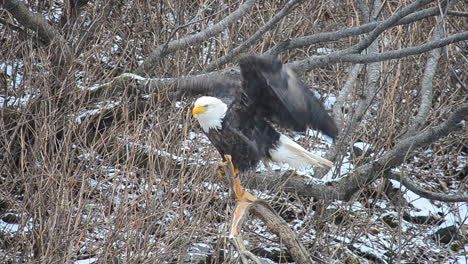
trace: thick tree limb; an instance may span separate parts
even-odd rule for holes
[[[448,119],[441,124],[437,126],[426,129],[415,135],[402,140],[397,144],[391,150],[386,152],[380,160],[376,161],[386,169],[392,168],[402,163],[407,156],[408,153],[413,150],[420,147],[426,146],[440,138],[447,136],[451,132],[460,129],[462,126],[461,122],[468,117],[468,104],[464,104],[452,113]]]
[[[366,65],[366,69],[367,79],[366,84],[359,99],[357,107],[349,126],[351,127],[348,134],[350,136],[349,140],[350,140],[355,131],[357,126],[363,118],[369,107],[377,94],[379,86],[380,72],[381,67],[380,63],[371,63]],[[374,41],[367,46],[366,53],[368,54],[379,53],[379,47],[377,39],[378,35],[374,39]],[[365,17],[371,19],[372,15],[366,6],[362,7],[367,9],[362,11]],[[377,5],[380,1],[373,2]]]
[[[255,43],[259,39],[275,25],[292,10],[298,3],[303,0],[290,0],[283,8],[280,12],[279,12],[269,21],[253,34],[252,36],[237,47],[229,51],[229,53],[222,57],[217,60],[206,67],[205,72],[210,72],[223,65],[230,62],[238,55],[243,51]]]
[[[313,263],[312,259],[309,253],[302,244],[283,218],[277,214],[274,210],[269,204],[262,200],[258,200],[252,204],[251,209],[255,215],[262,219],[270,230],[274,233],[278,235],[282,242],[286,245],[294,259],[296,263]]]
[[[51,54],[55,55],[53,61],[59,66],[69,65],[72,61],[73,55],[69,46],[65,39],[61,35],[57,29],[52,26],[42,17],[30,11],[22,2],[14,0],[0,0],[0,6],[4,8],[15,17],[18,22],[25,27],[35,31],[44,43],[52,48]]]
[[[175,97],[179,98],[184,95],[189,95],[189,96],[201,94],[222,97],[232,97],[234,93],[240,86],[240,71],[232,68],[219,71],[203,74],[172,78],[146,78],[136,74],[130,73],[124,73],[111,79],[109,82],[94,85],[90,87],[81,87],[82,91],[93,99],[104,98],[108,98],[109,94],[117,95],[122,92],[124,87],[130,93],[142,92],[148,94],[152,94],[160,92],[161,88],[175,86],[174,93]],[[139,84],[134,87],[128,87],[129,82],[135,82]],[[129,89],[138,89],[136,90],[128,90]]]
[[[172,41],[164,45],[161,45],[155,49],[141,65],[137,69],[135,73],[139,75],[145,75],[149,74],[150,70],[159,59],[163,56],[169,52],[202,42],[215,35],[219,33],[230,25],[236,22],[253,6],[256,1],[254,0],[248,0],[239,7],[239,8],[228,16],[223,19],[218,23],[202,31],[192,35],[186,37],[181,39]]]
[[[440,193],[429,191],[423,188],[418,186],[415,182],[412,181],[407,177],[399,173],[388,172],[385,175],[386,178],[396,180],[400,182],[404,186],[415,193],[423,197],[428,199],[441,201],[448,202],[468,202],[468,195],[460,194],[455,194],[451,195]]]
[[[468,12],[454,11],[448,11],[447,14],[452,16],[467,17],[468,17]]]

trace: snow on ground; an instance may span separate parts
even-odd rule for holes
[[[83,119],[85,119],[90,116],[92,116],[105,110],[111,109],[120,104],[116,101],[103,101],[96,105],[95,108],[87,110],[82,111],[81,113],[75,114],[73,118],[74,120],[77,124],[81,124]]]
[[[21,63],[8,62],[10,63],[2,62],[0,62],[0,72],[6,74],[6,80],[10,80],[10,82],[6,84],[9,87],[18,87],[22,84],[23,80],[23,75],[20,69],[22,69],[24,65]]]
[[[432,201],[426,198],[422,197],[403,186],[399,182],[394,180],[390,180],[394,188],[400,189],[404,194],[405,199],[415,208],[409,212],[411,216],[428,216],[443,217],[443,221],[441,225],[434,230],[454,225],[459,226],[468,225],[468,204],[462,202],[458,203],[444,204],[446,203],[438,203],[436,204]]]
[[[90,258],[88,259],[78,260],[73,263],[75,264],[91,264],[96,262],[99,260],[96,258]]]
[[[9,107],[18,107],[26,105],[31,99],[33,97],[29,95],[25,95],[27,96],[21,97],[7,96],[9,97],[0,96],[0,107],[6,106]]]
[[[14,91],[16,87],[17,88],[21,86],[24,80],[22,70],[24,66],[22,63],[10,62],[0,62],[0,73],[4,73],[6,78],[5,79],[7,87],[12,88],[10,89]],[[5,95],[7,94],[0,94],[0,108],[5,106],[10,107],[18,107],[26,105],[34,96],[30,94],[26,94],[21,96]]]

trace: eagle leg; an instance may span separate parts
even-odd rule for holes
[[[225,178],[226,176],[226,172],[225,174],[224,168],[229,168],[232,173],[233,171],[233,175],[236,176],[241,172],[236,168],[234,166],[232,162],[232,158],[231,155],[227,154],[225,156],[225,161],[218,163],[218,166],[216,171],[218,175],[221,178]]]
[[[226,174],[223,168],[224,167],[229,167],[228,163],[226,162],[222,162],[218,163],[218,166],[216,170],[217,173],[220,178],[225,178],[226,176]],[[240,172],[237,168],[234,167],[234,176],[237,176]]]
[[[239,234],[237,230],[240,222],[241,222],[247,211],[248,206],[252,203],[256,201],[256,197],[244,189],[238,176],[240,172],[237,168],[235,168],[232,162],[232,157],[228,154],[224,156],[226,161],[221,164],[221,168],[230,181],[231,187],[237,202],[236,207],[232,220],[230,234],[231,238],[235,237]]]
[[[228,170],[228,174],[232,180],[232,187],[236,200],[240,202],[254,202],[256,199],[252,194],[246,191],[245,190],[242,185],[239,177],[238,176],[240,172],[237,168],[235,168],[232,162],[232,157],[227,154],[224,156],[226,160],[223,165],[223,169],[227,169]]]

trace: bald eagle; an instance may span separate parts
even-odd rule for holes
[[[338,130],[333,120],[328,114],[320,102],[308,88],[295,75],[292,70],[275,58],[263,56],[248,56],[241,59],[239,63],[241,72],[242,84],[232,102],[224,102],[218,98],[207,96],[202,96],[196,100],[192,113],[209,139],[224,159],[225,154],[231,155],[236,172],[244,172],[255,168],[260,160],[269,160],[279,163],[286,163],[297,169],[303,168],[311,164],[320,167],[329,167],[334,166],[332,162],[308,151],[288,137],[275,130],[273,124],[296,131],[304,131],[309,127],[314,128],[333,138],[337,137]]]

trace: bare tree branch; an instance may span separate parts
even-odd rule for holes
[[[352,148],[353,137],[366,112],[378,93],[380,74],[380,70],[381,66],[379,62],[366,65],[367,82],[359,97],[357,104],[351,118],[340,135],[339,144],[334,144],[327,153],[328,154],[324,157],[330,160],[335,160],[338,155],[342,154],[346,151],[348,146]],[[376,14],[371,14],[369,9],[361,0],[359,5],[362,14],[365,19],[371,19]],[[378,53],[379,49],[377,38],[366,50],[366,53]],[[330,168],[315,169],[316,177],[321,178],[327,174]],[[374,1],[375,8],[374,9],[377,13],[377,7],[380,6],[380,1]],[[346,143],[352,143],[349,145]]]
[[[448,10],[447,15],[455,16],[464,17],[468,17],[468,12],[454,11],[449,11]]]
[[[277,235],[288,248],[295,261],[298,263],[313,263],[309,253],[304,247],[297,237],[295,233],[291,230],[286,221],[280,216],[276,212],[269,204],[261,200],[258,200],[252,204],[251,209],[258,217],[262,219],[271,231]]]
[[[40,38],[44,41],[44,43],[52,48],[52,54],[56,55],[54,58],[55,63],[62,66],[70,64],[73,57],[70,47],[66,41],[61,35],[57,29],[52,26],[42,17],[30,11],[22,2],[14,0],[0,0],[0,6],[4,8],[15,17],[18,22],[24,26],[36,32]]]
[[[385,175],[386,178],[396,180],[400,182],[404,186],[415,193],[423,197],[428,199],[441,201],[448,202],[468,202],[468,195],[460,194],[455,194],[451,195],[440,193],[429,191],[423,188],[418,186],[415,182],[412,181],[407,177],[399,173],[388,172]]]
[[[292,10],[298,3],[303,0],[290,0],[283,8],[280,12],[279,12],[269,21],[252,35],[252,36],[237,47],[233,49],[227,54],[216,61],[212,63],[206,67],[205,72],[210,72],[214,70],[218,67],[220,67],[227,63],[228,63],[243,51],[251,46],[275,25]]]
[[[395,24],[401,19],[406,16],[410,14],[419,8],[433,1],[431,0],[417,0],[402,9],[387,19],[383,21],[372,30],[369,35],[357,44],[350,48],[352,53],[358,53],[370,46],[377,38],[381,33]]]
[[[348,37],[355,36],[366,33],[370,32],[378,26],[380,22],[374,21],[362,25],[333,32],[327,32],[286,40],[280,43],[274,47],[270,49],[267,53],[271,55],[276,56],[280,53],[286,50],[300,48],[307,46],[324,42],[328,42],[335,41]],[[416,12],[405,17],[390,27],[408,24],[433,16],[439,15],[441,10],[437,7],[432,7]],[[449,11],[447,15],[452,15],[453,11]]]
[[[235,175],[234,166],[232,163],[230,155],[224,155],[227,161],[221,165],[222,169],[225,173],[225,178],[227,181],[232,193],[236,197],[237,203],[232,222],[231,227],[230,237],[235,237],[239,235],[237,232],[242,228],[242,223],[249,210],[253,210],[256,215],[263,220],[263,221],[270,230],[277,235],[288,248],[295,261],[298,263],[313,263],[310,255],[299,240],[296,235],[291,229],[283,218],[265,201],[259,200],[244,189],[240,183],[238,176]],[[240,245],[238,247],[241,252],[246,253],[241,241]]]
[[[403,139],[390,150],[385,153],[381,159],[379,159],[378,163],[384,166],[386,169],[395,167],[402,163],[406,158],[408,153],[413,150],[420,147],[426,146],[438,139],[447,135],[451,132],[460,129],[462,126],[461,122],[468,116],[468,104],[464,104],[452,113],[448,119],[441,124],[437,126],[429,128],[413,136]]]
[[[351,93],[355,83],[362,68],[363,64],[357,64],[352,66],[349,72],[348,77],[343,87],[337,97],[337,99],[333,106],[333,114],[334,118],[339,130],[342,130],[344,126],[344,113],[343,111],[344,105],[348,97]]]
[[[323,56],[315,56],[302,60],[293,62],[288,64],[299,74],[300,74],[325,65],[341,62],[362,63],[370,63],[396,59],[409,56],[413,56],[460,41],[468,40],[468,31],[460,33],[454,34],[448,37],[439,40],[433,41],[417,46],[397,50],[374,54],[352,54],[348,52],[342,51]]]
[[[414,135],[424,124],[432,108],[433,90],[433,86],[432,82],[438,65],[438,61],[440,57],[441,51],[440,47],[431,51],[430,55],[427,60],[425,70],[421,82],[421,101],[419,109],[417,114],[413,121],[413,124],[409,126],[408,130],[406,133],[407,136]],[[440,39],[441,33],[441,29],[438,24],[438,22],[436,22],[433,35],[433,40],[437,40]]]
[[[362,16],[364,21],[369,22],[370,22],[371,18],[370,20],[371,16],[370,11],[366,4],[361,0],[357,0],[357,5],[360,10]],[[378,1],[374,1],[374,3],[376,2]],[[373,19],[374,21],[376,20],[374,19]]]
[[[82,29],[81,33],[78,38],[78,40],[73,45],[74,50],[76,54],[81,54],[85,48],[93,43],[91,40],[95,33],[99,31],[99,30],[106,21],[112,12],[115,7],[116,1],[114,0],[109,0],[111,1],[106,1],[103,7],[98,10],[102,10],[95,20],[86,28]],[[87,1],[82,1],[85,2]]]
[[[197,33],[178,40],[171,41],[166,45],[161,45],[155,49],[141,65],[136,69],[135,74],[142,75],[149,74],[149,71],[160,58],[169,52],[202,42],[215,35],[219,33],[230,25],[236,22],[253,6],[256,1],[254,0],[248,0],[239,7],[239,8],[228,16],[223,19],[218,23],[202,31]]]

